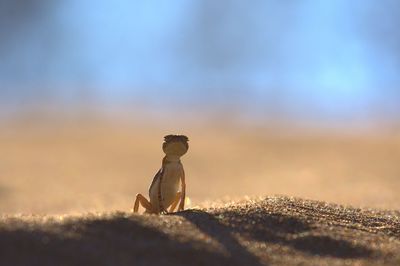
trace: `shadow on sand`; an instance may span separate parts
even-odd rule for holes
[[[0,225],[0,265],[94,265],[98,266],[106,265],[267,265],[269,254],[258,254],[260,258],[251,252],[236,235],[240,235],[240,239],[248,240],[254,243],[260,242],[288,246],[296,250],[314,255],[342,258],[358,258],[370,256],[373,251],[364,246],[360,246],[344,240],[337,240],[327,235],[316,235],[311,224],[304,222],[297,218],[280,215],[273,215],[258,211],[249,210],[244,214],[234,211],[225,211],[211,214],[203,211],[195,210],[188,210],[170,215],[182,217],[191,223],[204,233],[217,241],[228,251],[228,255],[215,252],[207,248],[207,243],[203,242],[196,243],[191,240],[187,242],[179,240],[156,228],[146,224],[148,217],[143,220],[132,217],[128,217],[123,213],[117,213],[108,218],[92,216],[68,220],[62,223],[49,221],[43,224],[35,224],[16,218],[2,221],[4,225]]]
[[[237,239],[233,234],[234,230],[231,228],[222,224],[218,220],[215,216],[203,211],[197,210],[186,210],[188,211],[179,212],[175,214],[184,218],[196,226],[200,231],[209,236],[220,243],[228,252],[230,256],[228,265],[262,265],[257,257],[250,252],[246,247],[239,243]]]
[[[48,224],[45,231],[32,225],[21,225],[13,229],[0,228],[0,265],[94,265],[98,266],[105,265],[193,265],[194,260],[196,265],[229,265],[229,261],[225,256],[194,247],[172,239],[166,234],[156,229],[142,225],[141,223],[125,217],[121,215],[110,219],[81,219],[63,224]]]
[[[222,244],[231,254],[233,261],[239,261],[243,260],[249,262],[255,265],[259,264],[258,259],[243,246],[239,243],[234,234],[237,233],[253,241],[255,240],[260,242],[277,244],[289,246],[299,251],[308,253],[312,255],[336,257],[345,259],[348,258],[357,258],[368,257],[372,255],[373,251],[367,247],[354,244],[345,240],[338,240],[326,235],[313,235],[306,232],[313,230],[312,224],[309,224],[297,218],[280,215],[273,215],[257,211],[252,211],[248,212],[244,215],[240,214],[236,211],[226,211],[213,215],[203,211],[195,210],[189,210],[175,214],[183,217],[195,225],[204,233],[210,236]],[[216,217],[222,217],[223,223],[219,221]]]

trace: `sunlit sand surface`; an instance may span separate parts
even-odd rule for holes
[[[161,145],[164,135],[171,133],[181,133],[190,136],[190,150],[182,159],[187,175],[187,192],[192,206],[202,206],[252,196],[281,194],[351,205],[390,209],[400,209],[400,134],[394,130],[390,131],[348,134],[332,133],[328,131],[307,131],[249,126],[244,127],[225,123],[189,122],[181,126],[165,125],[141,120],[115,121],[103,119],[91,119],[69,120],[61,118],[54,120],[42,120],[18,119],[0,123],[0,213],[68,214],[93,211],[97,212],[118,210],[130,211],[135,194],[140,192],[147,195],[148,188],[154,175],[160,166],[163,155]]]
[[[0,258],[1,265],[101,265],[287,265],[400,265],[400,211],[383,211],[348,207],[317,201],[313,201],[290,197],[258,197],[205,209],[191,209],[167,215],[141,215],[123,212],[84,213],[77,215],[50,216],[50,215],[0,216],[0,247],[2,252]]]

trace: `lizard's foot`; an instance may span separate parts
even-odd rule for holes
[[[164,209],[165,210],[161,210],[160,213],[160,214],[164,215],[168,214],[168,211]]]

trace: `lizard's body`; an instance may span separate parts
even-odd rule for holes
[[[166,157],[164,157],[162,166],[155,176],[151,185],[149,189],[149,194],[150,202],[153,207],[154,212],[158,213],[162,210],[159,210],[159,193],[160,179],[161,181],[161,188],[162,202],[162,206],[167,207],[171,205],[175,199],[177,194],[179,190],[180,182],[183,172],[183,166],[179,159],[171,161]]]

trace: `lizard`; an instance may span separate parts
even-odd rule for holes
[[[187,153],[189,147],[188,142],[189,140],[187,136],[183,135],[168,135],[164,137],[164,141],[162,147],[164,153],[166,154],[162,161],[161,167],[154,177],[149,189],[149,195],[150,201],[145,198],[141,193],[137,194],[134,205],[133,212],[137,213],[139,209],[139,204],[145,208],[145,213],[160,214],[166,214],[169,212],[173,212],[178,204],[179,202],[178,211],[184,210],[185,199],[186,195],[186,186],[184,169],[180,159],[183,155]],[[179,191],[179,183],[182,185]],[[169,211],[166,210],[170,207]]]

